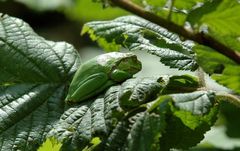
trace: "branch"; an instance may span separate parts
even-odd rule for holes
[[[158,25],[167,29],[172,32],[179,34],[179,35],[203,45],[207,46],[215,50],[234,61],[238,64],[240,64],[240,54],[239,54],[230,48],[226,46],[212,37],[206,34],[202,33],[194,33],[191,31],[186,30],[185,28],[174,23],[154,14],[144,10],[143,8],[133,3],[129,0],[111,0],[111,2],[115,5],[135,14]]]

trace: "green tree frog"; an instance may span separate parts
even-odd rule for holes
[[[76,72],[70,85],[68,94],[64,102],[71,103],[80,102],[87,99],[97,95],[109,87],[113,85],[124,81],[132,77],[136,73],[140,71],[142,67],[141,62],[137,58],[137,56],[132,53],[111,52],[111,53],[102,54],[82,64]]]

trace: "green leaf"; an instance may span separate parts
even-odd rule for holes
[[[133,108],[150,101],[156,98],[161,89],[163,88],[164,84],[160,85],[162,84],[156,82],[161,80],[161,78],[157,77],[155,78],[146,78],[130,79],[123,83],[122,86],[119,96],[120,106],[124,109],[129,109]]]
[[[236,106],[234,106],[234,105],[227,102],[221,102],[221,106],[220,110],[222,115],[224,118],[224,120],[226,128],[225,132],[227,136],[234,139],[234,138],[238,138],[240,141],[240,133],[239,129],[240,125],[239,116],[237,115],[240,115],[240,109]],[[240,144],[239,142],[239,146],[240,148]]]
[[[174,3],[174,5],[177,9],[190,11],[194,9],[195,9],[196,5],[201,5],[210,0],[175,0]]]
[[[210,74],[212,78],[218,82],[220,84],[227,87],[238,93],[240,93],[240,78],[239,65],[234,62],[228,58],[207,47],[196,45],[194,48],[195,51],[197,55],[197,60],[198,64],[202,67],[204,71]]]
[[[57,142],[56,140],[52,139],[47,139],[38,150],[39,151],[59,151],[62,145],[62,144]]]
[[[159,140],[161,136],[161,134],[165,127],[165,118],[161,117],[160,116],[160,115],[152,113],[153,114],[146,113],[140,115],[131,127],[130,133],[129,134],[127,138],[127,147],[129,151],[134,151],[139,150],[137,151],[155,150],[159,150],[160,148],[159,144]]]
[[[104,97],[89,101],[76,106],[70,107],[61,117],[59,122],[57,123],[49,134],[49,137],[54,137],[63,143],[62,150],[71,150],[91,148],[91,142],[93,138],[97,137],[100,139],[101,143],[95,146],[101,150],[149,150],[157,150],[167,148],[187,148],[196,145],[199,141],[203,139],[203,135],[213,124],[215,122],[218,109],[215,100],[215,96],[213,92],[199,91],[190,93],[174,94],[158,98],[163,100],[161,101],[153,101],[156,96],[148,98],[148,95],[160,94],[162,88],[167,87],[170,78],[167,78],[163,77],[141,78],[129,79],[120,85],[114,86],[107,90]],[[177,76],[171,79],[176,85],[178,80],[180,81],[180,85],[186,83],[195,86],[197,79],[192,77],[184,75],[185,76]],[[143,105],[146,106],[144,110],[142,109]],[[138,96],[146,96],[144,97],[136,97]],[[121,101],[125,101],[124,105]],[[166,141],[168,145],[164,145]],[[123,100],[122,96],[125,96]]]
[[[92,40],[96,40],[105,48],[111,46],[123,46],[131,50],[143,50],[147,51],[152,54],[160,57],[161,59],[160,61],[166,65],[172,68],[177,68],[181,70],[192,70],[192,71],[196,70],[198,66],[194,59],[194,53],[192,50],[192,43],[188,42],[184,42],[180,40],[180,38],[176,35],[171,33],[165,29],[158,26],[148,21],[138,17],[132,16],[126,16],[124,17],[120,17],[114,20],[110,21],[100,21],[90,22],[84,25],[82,30],[82,34],[89,33]]]
[[[228,102],[220,102],[220,117],[216,125],[211,128],[211,131],[207,132],[204,139],[198,146],[194,147],[196,151],[202,149],[203,151],[207,149],[208,148],[214,150],[223,150],[221,151],[228,150],[237,150],[240,146],[240,133],[239,129],[240,125],[239,116],[240,112],[239,108]]]
[[[201,7],[197,9],[196,9],[190,13],[187,19],[192,25],[195,29],[195,30],[199,30],[205,32],[224,44],[228,47],[229,47],[236,51],[240,51],[240,45],[239,41],[240,33],[240,26],[239,22],[240,18],[240,14],[235,12],[237,12],[240,10],[240,5],[239,1],[235,0],[216,0],[214,1],[210,1]]]
[[[181,119],[175,116],[169,116],[167,120],[167,125],[168,125],[165,131],[165,132],[161,138],[160,142],[161,147],[166,149],[173,148],[183,149],[185,150],[197,145],[204,137],[204,133],[209,130],[210,130],[211,126],[215,123],[217,117],[217,113],[218,109],[214,108],[213,108],[209,115],[205,117],[212,121],[211,122],[207,121],[204,121],[198,124],[200,125],[194,129],[192,129],[184,124],[181,120]],[[190,116],[184,112],[183,117],[185,113],[186,114],[186,118],[188,118],[188,120],[192,120],[193,116]],[[195,121],[199,120],[197,119],[193,120]],[[202,119],[200,118],[199,118],[200,120]]]
[[[54,137],[59,140],[57,141],[63,142],[62,150],[69,150],[84,149],[91,141],[94,137],[99,136],[97,137],[102,137],[106,135],[108,131],[107,126],[105,122],[104,115],[104,109],[109,107],[104,105],[104,99],[100,98],[101,99],[97,99],[92,102],[90,102],[73,107],[72,107],[65,111],[58,122],[54,127],[49,133],[49,137]]]
[[[222,73],[223,71],[226,67],[226,65],[236,65],[236,63],[230,59],[223,55],[219,53],[208,47],[207,47],[200,45],[195,45],[195,47],[193,48],[197,55],[197,61],[200,66],[201,66],[204,71],[211,75],[215,73]]]
[[[126,139],[129,133],[129,127],[130,123],[126,121],[121,121],[119,122],[118,122],[116,126],[111,133],[107,139],[104,147],[104,150],[109,151],[117,150],[121,148],[125,148],[123,146],[125,142],[126,144]]]
[[[188,92],[192,92],[198,89],[200,86],[198,78],[195,77],[190,75],[180,75],[178,76],[167,76],[165,80],[167,84],[166,85],[162,91],[161,94],[165,94],[178,93]]]
[[[190,114],[197,115],[203,115],[207,113],[214,103],[214,97],[215,97],[214,93],[202,91],[198,91],[190,93],[176,94],[171,95],[172,98],[174,103],[174,107],[179,109],[182,111],[187,111],[192,113]]]
[[[240,66],[236,65],[227,65],[222,74],[214,74],[213,73],[212,78],[215,80],[219,83],[227,87],[240,94]]]
[[[83,149],[90,146],[90,141],[95,137],[99,137],[103,143],[108,138],[106,137],[110,135],[109,142],[111,145],[108,147],[114,148],[121,140],[115,142],[114,136],[119,134],[116,129],[116,134],[109,134],[112,132],[115,127],[121,129],[122,125],[121,127],[116,126],[122,118],[126,118],[131,115],[135,115],[136,113],[131,110],[128,112],[124,112],[120,105],[122,100],[120,99],[122,95],[126,96],[125,93],[131,92],[135,102],[141,102],[137,104],[139,105],[148,101],[152,101],[153,97],[149,97],[150,93],[152,95],[160,90],[160,85],[158,82],[158,78],[140,78],[138,79],[133,79],[126,81],[121,85],[114,86],[107,90],[103,98],[99,97],[99,98],[91,101],[85,102],[79,105],[70,107],[68,110],[66,110],[54,127],[49,133],[48,137],[54,137],[63,143],[62,150],[68,150]],[[133,85],[138,85],[135,87],[126,87],[126,84]],[[138,107],[136,106],[132,106],[132,109]],[[135,98],[139,95],[140,96],[147,96]],[[127,125],[122,121],[125,126]],[[116,144],[112,144],[110,143],[118,143]]]
[[[151,112],[159,112],[163,111],[166,112],[166,123],[167,125],[165,131],[162,135],[160,142],[161,149],[165,150],[172,148],[186,149],[190,147],[194,146],[201,141],[204,137],[204,133],[215,123],[217,116],[218,111],[218,107],[217,103],[214,99],[215,95],[211,92],[201,91],[197,92],[179,94],[175,94],[167,96],[160,96],[159,98],[152,106]]]
[[[115,129],[112,132],[109,137],[107,141],[104,149],[108,151],[113,150],[119,150],[119,149],[132,151],[130,150],[138,150],[142,151],[149,150],[159,150],[160,146],[159,145],[159,139],[161,136],[161,134],[165,127],[165,124],[164,117],[154,113],[148,114],[150,113],[144,112],[146,113],[140,113],[134,116],[127,121],[123,121],[119,122]]]
[[[206,2],[204,7],[200,7],[193,12],[189,15],[188,20],[192,24],[198,25],[199,28],[202,24],[206,24],[213,32],[221,33],[223,35],[227,35],[231,34],[234,35],[239,35],[240,33],[239,29],[240,29],[239,21],[240,19],[240,14],[236,13],[240,8],[240,3],[236,0],[221,0],[217,1],[211,1],[207,3]]]
[[[165,6],[167,2],[166,0],[146,0],[147,4],[144,5],[149,5],[155,7],[159,7],[160,8]],[[141,0],[142,2],[143,4],[144,2],[145,1]]]
[[[188,11],[194,9],[194,5],[196,7],[197,3],[199,6],[199,4],[203,4],[205,2],[209,0],[171,0],[172,1],[165,0],[145,0],[147,1],[141,0],[143,4],[144,2],[145,4],[145,5],[153,7],[158,8],[158,10],[162,9],[166,8],[164,9],[169,9],[170,5],[172,2],[173,1],[174,1],[173,4],[174,8],[178,10],[183,10]]]
[[[146,9],[145,10],[152,12],[159,16],[175,23],[179,25],[184,26],[188,13],[195,9],[202,6],[206,1],[210,1],[208,0],[138,0],[142,2],[142,5],[144,5]]]
[[[103,4],[95,3],[91,0],[76,0],[75,5],[71,6],[73,7],[68,7],[65,11],[66,14],[71,18],[83,22],[95,20],[100,20],[113,19],[119,16],[123,15],[127,15],[129,13],[126,11],[117,7],[111,7],[103,8],[102,5]]]
[[[1,75],[0,84],[0,146],[1,150],[22,150],[29,151],[34,150],[45,140],[45,136],[64,111],[64,99],[66,83],[70,80],[77,67],[80,63],[79,57],[76,50],[69,44],[62,42],[57,42],[57,43],[46,40],[34,33],[30,26],[19,19],[0,14],[0,71]]]
[[[1,80],[1,84],[8,83],[60,83],[65,80],[69,79],[72,76],[79,64],[79,57],[73,46],[70,45],[64,42],[57,42],[48,41],[43,38],[38,36],[31,28],[28,24],[19,19],[3,15],[0,19],[0,72],[4,74],[0,76],[5,80]]]

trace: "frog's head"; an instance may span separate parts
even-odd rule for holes
[[[132,53],[128,53],[112,52],[113,53],[108,53],[106,54],[104,62],[107,64],[110,70],[109,75],[112,80],[117,82],[121,82],[127,79],[132,77],[135,74],[141,70],[142,66],[141,62],[138,60],[136,55]]]
[[[142,65],[140,61],[138,60],[136,55],[132,53],[125,53],[123,57],[117,62],[116,61],[115,71],[116,69],[118,70],[126,72],[132,75],[136,74],[138,72],[142,69]]]

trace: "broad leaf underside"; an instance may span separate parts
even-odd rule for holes
[[[195,145],[203,139],[203,134],[214,124],[218,110],[214,99],[215,95],[211,92],[202,91],[189,93],[168,95],[155,100],[156,96],[152,98],[146,97],[140,97],[133,99],[137,93],[141,94],[145,96],[157,91],[160,92],[167,87],[167,83],[173,83],[168,81],[172,79],[164,80],[161,78],[138,78],[134,79],[129,79],[120,85],[111,87],[107,91],[104,96],[77,106],[69,108],[61,117],[60,120],[49,133],[49,137],[54,137],[63,143],[62,150],[69,150],[91,148],[91,140],[97,137],[102,141],[98,147],[103,150],[146,150],[150,148],[153,150],[159,150],[159,148],[187,148]],[[181,139],[181,138],[170,141],[172,139],[165,139],[168,137],[177,137],[171,133],[183,133],[187,132],[185,136],[181,136],[189,140]],[[169,146],[161,143],[161,137],[168,142]],[[182,128],[180,129],[173,129],[172,124]],[[177,121],[170,121],[172,117]],[[152,81],[147,84],[146,81]],[[150,102],[146,107],[146,105],[146,103]],[[133,87],[130,85],[136,85]]]
[[[57,121],[64,111],[64,105],[63,101],[65,93],[65,85],[72,76],[80,62],[78,54],[72,46],[64,42],[52,42],[46,40],[34,33],[30,26],[19,19],[1,14],[0,21],[0,150],[6,151],[7,150],[35,150],[43,141],[47,133],[52,127],[53,123]]]
[[[181,41],[179,37],[163,28],[141,18],[134,16],[126,16],[124,17],[120,17],[114,20],[110,21],[100,21],[90,22],[84,25],[82,32],[82,34],[89,33],[91,38],[98,41],[99,44],[106,49],[110,49],[112,51],[121,47],[119,46],[123,46],[131,50],[144,50],[152,54],[161,57],[160,61],[166,65],[173,68],[177,68],[181,70],[196,70],[198,66],[194,59],[194,53],[192,50],[193,43],[189,42],[185,42]]]

